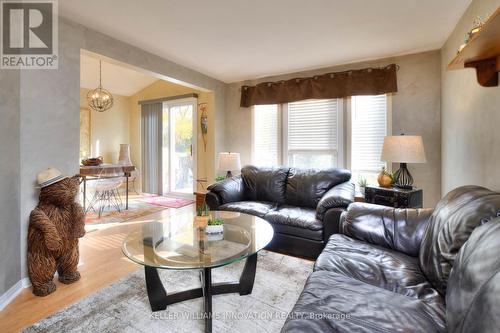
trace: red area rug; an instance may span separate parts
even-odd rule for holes
[[[194,203],[195,201],[193,200],[180,198],[160,196],[146,196],[148,197],[143,197],[139,199],[141,201],[150,204],[158,206],[166,207],[171,208],[180,208]]]

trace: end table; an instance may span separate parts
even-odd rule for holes
[[[372,187],[367,186],[365,189],[365,202],[375,204],[393,207],[396,208],[422,208],[423,204],[423,193],[422,189],[402,189],[394,187],[390,188],[385,188],[372,186]]]

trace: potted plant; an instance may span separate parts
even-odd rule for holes
[[[217,182],[225,180],[227,178],[224,176],[219,175],[215,177],[215,181]]]
[[[198,208],[197,211],[197,215],[194,220],[194,226],[198,228],[205,227],[207,224],[210,218],[210,212],[209,208],[207,204],[204,204],[204,205]]]
[[[360,188],[360,192],[364,197],[365,193],[365,189],[367,185],[367,179],[365,177],[361,176],[359,176],[358,182],[359,190]]]
[[[205,228],[205,232],[209,234],[220,233],[222,233],[223,232],[224,222],[222,219],[218,218],[212,218],[211,220],[210,218]]]

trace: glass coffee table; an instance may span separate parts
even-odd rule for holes
[[[212,218],[219,218],[224,220],[223,233],[215,234],[207,234],[204,227],[194,220],[193,213],[188,213],[170,216],[159,222],[137,224],[124,240],[122,247],[123,253],[131,260],[144,266],[146,284],[149,301],[152,311],[165,310],[168,305],[195,298],[204,297],[205,332],[212,332],[212,295],[231,293],[238,293],[245,296],[252,292],[256,272],[257,258],[257,252],[265,247],[273,238],[273,227],[263,219],[242,213],[222,212],[210,212]],[[167,293],[158,275],[158,269],[185,270],[200,270],[201,287],[174,293]],[[247,259],[239,281],[220,283],[211,283],[211,269],[243,260]]]

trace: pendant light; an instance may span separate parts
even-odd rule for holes
[[[88,92],[87,97],[88,104],[91,109],[98,112],[103,112],[109,109],[113,106],[113,97],[110,92],[103,88],[102,85],[101,61],[99,60],[99,86],[95,89]]]

